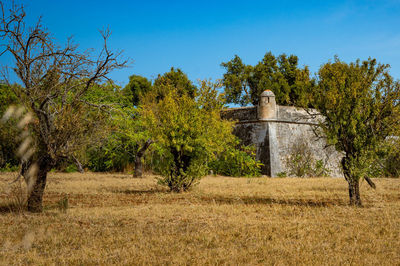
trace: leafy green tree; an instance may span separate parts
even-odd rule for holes
[[[378,64],[374,58],[363,61],[358,60],[349,64],[341,61],[336,56],[333,62],[325,63],[319,70],[319,86],[314,90],[312,104],[324,118],[320,125],[330,144],[335,145],[336,149],[344,154],[342,161],[343,172],[349,188],[350,205],[361,205],[359,182],[363,177],[371,186],[375,186],[367,176],[380,143],[390,136],[399,132],[400,120],[399,106],[400,102],[400,83],[392,78],[388,72],[389,65]]]
[[[134,106],[138,105],[142,96],[152,90],[152,83],[146,78],[142,76],[137,75],[133,75],[129,77],[129,83],[128,83],[123,90],[123,93],[129,103],[130,103]]]
[[[172,67],[170,71],[158,76],[154,81],[154,86],[153,90],[155,94],[154,96],[158,99],[162,99],[168,91],[172,88],[178,92],[178,95],[182,95],[185,94],[192,98],[195,96],[197,88],[188,78],[186,74],[182,70],[178,68],[176,69]]]
[[[84,97],[85,100],[94,104],[99,108],[104,110],[100,116],[96,112],[91,120],[95,120],[96,130],[89,136],[87,136],[80,150],[77,151],[76,157],[89,169],[96,172],[111,171],[123,171],[129,164],[133,162],[134,154],[134,147],[130,141],[120,132],[119,123],[120,109],[126,106],[126,100],[120,88],[110,83],[103,84],[95,84],[92,89]],[[90,106],[85,106],[87,114],[94,112]]]
[[[133,106],[139,106],[144,99],[143,98],[159,100],[163,99],[171,87],[178,92],[179,95],[188,95],[193,98],[197,89],[182,70],[171,68],[170,71],[158,76],[155,80],[153,85],[146,78],[135,75],[131,76],[129,84],[124,89],[124,95],[126,98],[127,102]],[[124,145],[127,147],[134,147],[134,164],[135,166],[134,177],[142,177],[143,173],[143,160],[146,152],[153,143],[154,141],[149,135],[147,129],[143,126],[141,114],[134,109],[128,107],[121,110],[121,114],[124,114],[119,124],[119,136],[125,139]]]
[[[143,123],[143,118],[140,114],[138,109],[130,107],[124,107],[119,110],[117,114],[114,118],[114,123],[116,124],[117,130],[114,135],[115,139],[124,140],[119,142],[124,149],[124,153],[127,153],[129,156],[129,162],[134,163],[134,177],[143,177],[143,160],[146,152],[149,148],[153,141],[148,130]]]
[[[108,132],[104,133],[99,137],[97,139],[96,143],[92,143],[87,146],[85,154],[83,155],[86,159],[84,162],[91,171],[100,172],[111,172],[115,171],[122,172],[131,166],[134,162],[136,149],[138,145],[122,132],[121,126],[115,124],[119,123],[115,121],[109,121],[110,125],[116,125],[111,127],[113,129],[107,128]]]
[[[225,68],[226,72],[223,76],[223,84],[225,88],[226,99],[228,103],[232,103],[239,104],[243,106],[250,104],[257,105],[259,97],[264,90],[268,89],[274,92],[278,104],[285,105],[307,106],[309,103],[308,99],[310,93],[315,85],[315,81],[310,78],[310,72],[307,66],[303,68],[298,68],[298,57],[294,55],[288,56],[284,54],[276,57],[269,51],[260,62],[254,66],[244,64],[239,56],[236,55],[232,60],[221,64],[221,66]]]
[[[157,160],[156,170],[162,175],[160,183],[167,185],[171,191],[179,192],[187,190],[203,176],[207,174],[208,166],[208,162],[214,159],[216,155],[223,151],[228,143],[232,143],[235,138],[232,134],[232,122],[222,120],[220,117],[220,112],[223,106],[220,96],[214,97],[217,93],[217,87],[207,82],[203,82],[194,98],[190,94],[182,93],[179,89],[170,84],[163,98],[159,100],[147,98],[147,101],[143,103],[140,112],[144,120],[144,124],[155,142],[153,147]]]
[[[129,77],[129,82],[122,91],[125,99],[125,103],[132,106],[139,106],[142,99],[146,94],[149,97],[154,97],[157,99],[162,99],[167,91],[172,87],[178,91],[180,95],[185,94],[189,95],[190,97],[194,97],[197,89],[195,85],[189,80],[187,76],[182,70],[178,68],[176,69],[172,67],[169,72],[164,73],[162,76],[160,73],[154,81],[154,85],[150,80],[142,76],[137,75],[133,75]]]
[[[89,169],[96,171],[122,171],[134,163],[134,177],[142,177],[143,173],[143,160],[146,152],[152,144],[153,140],[149,135],[147,129],[143,126],[141,115],[136,108],[142,104],[143,98],[161,100],[171,87],[176,89],[180,95],[185,94],[193,97],[196,91],[196,87],[180,69],[171,68],[171,71],[158,76],[153,85],[149,80],[144,77],[137,75],[130,76],[128,85],[122,90],[117,99],[104,95],[95,91],[90,96],[91,100],[96,99],[99,103],[103,103],[105,98],[108,106],[113,103],[117,105],[113,113],[113,119],[109,121],[112,130],[102,138],[98,139],[98,144],[88,146],[87,162]]]

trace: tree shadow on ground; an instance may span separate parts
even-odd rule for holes
[[[169,191],[169,190],[161,188],[156,188],[154,189],[145,189],[139,190],[131,189],[115,190],[111,191],[114,193],[118,193],[136,195],[151,194],[164,193],[168,193]]]
[[[211,195],[209,196],[201,196],[199,197],[202,201],[210,203],[223,204],[234,204],[255,205],[259,204],[266,205],[279,205],[292,206],[315,207],[343,206],[349,205],[346,202],[340,199],[287,199],[268,197],[240,196],[242,197],[233,197],[215,196]]]
[[[227,196],[208,194],[198,194],[189,192],[181,195],[184,196],[176,198],[176,200],[185,200],[185,202],[189,201],[193,201],[193,203],[220,204],[229,204],[234,205],[238,204],[251,205],[279,205],[292,206],[315,207],[344,206],[348,206],[348,202],[343,199],[333,198],[311,199],[292,199],[256,196]],[[142,190],[134,189],[114,190],[111,192],[132,195],[154,195],[159,193],[164,194],[178,195],[165,188],[153,188],[151,189],[140,189]]]
[[[1,203],[0,206],[0,216],[1,214],[16,213],[22,213],[26,211],[26,206],[21,206],[11,203]]]

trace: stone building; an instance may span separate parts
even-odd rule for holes
[[[335,177],[341,177],[340,163],[341,155],[331,146],[327,146],[324,138],[318,137],[316,133],[318,122],[316,117],[307,113],[304,109],[288,106],[280,106],[276,104],[275,97],[272,91],[267,90],[262,93],[258,106],[225,109],[222,114],[223,118],[237,121],[234,132],[242,141],[246,145],[252,144],[256,146],[256,158],[263,163],[262,174],[274,177],[281,175],[295,175],[293,172],[293,159],[297,157],[307,161],[310,167],[314,169],[318,161],[320,167],[328,170],[326,174]]]

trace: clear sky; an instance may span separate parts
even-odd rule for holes
[[[256,64],[268,50],[277,55],[282,53],[298,55],[301,65],[308,65],[313,73],[317,71],[320,65],[331,59],[336,54],[343,60],[348,62],[357,59],[377,58],[379,62],[392,65],[391,73],[396,79],[400,79],[400,0],[364,1],[252,1],[248,0],[212,1],[171,1],[73,0],[27,0],[15,2],[24,4],[29,22],[33,22],[42,14],[44,23],[54,35],[60,44],[64,43],[68,36],[74,36],[75,41],[84,49],[89,48],[100,49],[101,37],[97,30],[108,26],[113,32],[110,41],[111,48],[123,50],[125,56],[135,61],[129,68],[113,73],[112,77],[121,85],[126,85],[129,75],[136,74],[153,79],[160,73],[166,72],[172,66],[181,68],[193,80],[209,78],[214,80],[222,77],[224,71],[219,65],[231,59],[236,53],[248,64]],[[4,64],[10,58],[2,57],[0,62]]]

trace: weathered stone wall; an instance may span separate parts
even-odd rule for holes
[[[325,163],[325,168],[330,170],[329,176],[338,177],[342,176],[339,164],[342,156],[332,147],[327,147],[325,139],[317,137],[314,131],[319,129],[316,126],[318,121],[316,117],[309,114],[302,109],[284,106],[276,106],[277,110],[277,116],[275,119],[261,120],[257,120],[257,107],[236,108],[228,109],[222,113],[222,117],[238,121],[235,128],[234,133],[242,140],[245,145],[254,144],[257,149],[257,159],[261,161],[264,165],[261,173],[271,176],[276,176],[280,173],[289,173],[288,164],[287,164],[289,157],[293,152],[298,144],[305,148],[306,152],[310,153],[314,161],[321,160]]]
[[[222,119],[236,120],[240,121],[257,120],[257,107],[242,107],[238,108],[232,108],[224,110],[221,114]]]

